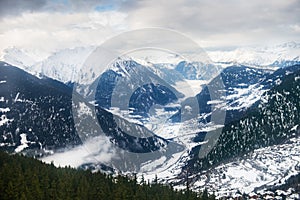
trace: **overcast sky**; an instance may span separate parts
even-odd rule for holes
[[[8,47],[14,46],[30,50],[49,52],[64,48],[71,48],[77,46],[98,45],[107,39],[121,32],[142,28],[153,27],[158,27],[172,29],[187,35],[205,48],[222,48],[238,46],[278,44],[291,41],[300,42],[300,0],[294,0],[201,0],[129,0],[87,0],[83,1],[71,0],[0,0],[0,51]]]

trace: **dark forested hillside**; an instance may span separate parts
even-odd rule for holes
[[[300,112],[300,95],[300,88],[299,84],[300,78],[300,66],[298,65],[292,67],[299,70],[287,75],[280,81],[281,83],[277,85],[262,96],[261,100],[247,110],[246,116],[238,120],[225,125],[219,138],[217,144],[209,154],[203,159],[198,160],[195,154],[198,169],[205,169],[234,157],[239,156],[258,148],[282,143],[289,138],[298,135],[300,132],[299,126]],[[296,127],[296,131],[292,129]],[[189,164],[194,164],[193,161]],[[194,150],[196,149],[201,147],[196,147]]]
[[[150,184],[143,181],[138,182],[136,176],[130,177],[132,178],[121,176],[114,177],[100,173],[92,173],[89,171],[78,170],[70,168],[57,168],[53,165],[48,165],[34,159],[18,155],[9,155],[6,153],[0,151],[0,199],[4,200],[7,199],[36,199],[60,199],[64,200],[83,199],[103,199],[107,200],[114,199],[126,199],[130,200],[137,199],[141,200],[146,199],[152,200],[157,199],[170,199],[174,200],[195,199],[213,199],[213,197],[208,198],[207,195],[201,195],[191,191],[175,191],[172,187],[159,184],[155,179],[152,184]]]
[[[0,127],[0,137],[1,149],[10,152],[14,152],[17,146],[21,145],[21,134],[25,134],[28,142],[27,146],[28,154],[35,156],[43,153],[43,149],[63,148],[67,146],[72,146],[81,144],[80,138],[75,132],[74,124],[72,114],[72,89],[57,81],[45,78],[40,79],[22,70],[3,62],[0,62],[0,79],[3,83],[0,86],[0,97],[3,99],[0,102],[0,108],[7,108],[6,112],[0,109],[0,116],[4,117],[9,122],[3,123]],[[31,153],[29,149],[33,150]]]

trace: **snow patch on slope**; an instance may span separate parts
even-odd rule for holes
[[[21,145],[18,146],[15,150],[15,152],[19,153],[20,152],[26,148],[28,147],[29,140],[28,142],[27,139],[27,135],[25,133],[21,133],[23,134],[20,134],[21,139],[20,141]]]
[[[1,108],[0,106],[0,114],[1,112],[0,117],[0,126],[2,126],[8,123],[13,121],[13,119],[11,119],[7,118],[7,115],[6,115],[9,111],[10,113],[10,109],[9,107]],[[0,102],[5,102],[5,98],[0,96]]]
[[[2,126],[14,120],[12,119],[8,119],[6,115],[1,115],[0,118],[0,126]]]
[[[256,102],[261,99],[262,95],[268,90],[264,89],[263,90],[263,86],[258,84],[254,84],[256,85],[250,85],[249,87],[245,88],[234,88],[234,89],[231,93],[231,94],[226,96],[226,101],[230,101],[230,103],[226,106],[226,110],[239,110],[248,108]]]

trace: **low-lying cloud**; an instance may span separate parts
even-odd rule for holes
[[[91,163],[98,164],[100,163],[105,164],[110,163],[111,159],[115,156],[115,152],[109,139],[105,137],[99,136],[87,141],[82,145],[79,146],[72,149],[66,149],[65,151],[57,153],[54,154],[43,158],[41,158],[41,160],[47,163],[52,163],[53,161],[54,165],[63,167],[64,166],[70,166],[75,168],[79,167],[84,164]]]

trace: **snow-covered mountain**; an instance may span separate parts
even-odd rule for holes
[[[197,172],[201,169],[212,169],[207,166],[216,166],[226,160],[227,162],[236,157],[239,157],[247,153],[251,152],[255,149],[278,144],[288,144],[287,138],[295,137],[299,137],[299,85],[300,65],[292,66],[287,69],[281,69],[269,76],[276,80],[281,79],[273,87],[262,95],[259,101],[252,105],[247,111],[243,117],[227,124],[223,127],[221,136],[219,138],[217,143],[209,154],[203,159],[195,159],[198,166]],[[271,164],[266,163],[265,171],[270,171],[274,168]],[[191,162],[189,166],[195,166],[195,163]],[[260,170],[260,165],[254,167]],[[294,158],[298,160],[299,156]],[[285,73],[288,71],[293,73]],[[268,77],[266,81],[270,80]],[[297,165],[297,162],[293,164]],[[282,176],[283,174],[277,174]]]
[[[76,81],[77,75],[80,71],[85,61],[92,52],[93,51],[95,47],[89,46],[91,47],[79,47],[72,49],[65,49],[55,53],[51,55],[46,59],[40,62],[35,63],[32,67],[32,71],[35,71],[43,75],[60,81],[65,83],[66,82],[72,82]]]
[[[34,74],[39,74],[37,73],[38,71],[34,69],[33,70],[33,66],[38,62],[42,62],[41,61],[47,58],[47,56],[46,54],[42,54],[39,52],[25,51],[27,50],[16,48],[18,47],[11,47],[6,49],[5,49],[1,56],[1,61],[4,61],[12,65],[18,66],[18,67],[30,72],[31,69]]]
[[[281,67],[285,62],[289,62],[294,61],[300,62],[300,43],[292,42],[282,44],[273,46],[259,47],[249,47],[237,48],[233,50],[223,51],[207,51],[208,54],[212,61],[219,63],[237,63],[249,66],[264,66]]]
[[[96,47],[91,46],[87,47],[79,47],[71,49],[65,49],[55,52],[49,56],[41,55],[36,52],[31,52],[21,49],[15,47],[4,50],[1,60],[18,67],[32,74],[40,77],[44,76],[63,82],[74,82],[77,74],[78,74],[88,56],[89,56]]]
[[[0,87],[0,116],[1,114],[0,127],[1,136],[0,138],[1,148],[11,152],[18,152],[23,151],[30,155],[38,156],[44,154],[53,149],[57,149],[69,146],[77,145],[81,143],[78,136],[75,132],[74,125],[71,115],[71,100],[72,92],[69,87],[57,81],[50,79],[40,79],[20,69],[0,61],[0,78],[1,82]]]
[[[178,188],[185,189],[187,179],[192,189],[199,190],[208,189],[211,193],[215,193],[219,198],[227,196],[230,197],[234,196],[239,198],[244,192],[249,196],[264,196],[268,194],[275,195],[275,191],[267,191],[285,183],[288,178],[293,175],[299,174],[299,166],[300,154],[296,152],[299,147],[299,94],[300,66],[296,65],[284,69],[280,69],[273,73],[263,73],[252,68],[243,67],[239,69],[232,68],[227,70],[227,74],[222,75],[228,81],[227,85],[244,87],[243,80],[251,85],[253,81],[260,85],[265,89],[261,93],[253,92],[246,90],[254,96],[258,97],[253,105],[247,98],[242,102],[251,104],[243,108],[247,110],[241,118],[237,117],[231,122],[224,125],[221,136],[216,140],[217,144],[207,156],[203,159],[199,159],[199,151],[207,141],[204,135],[210,135],[215,133],[216,127],[205,127],[197,126],[191,121],[182,124],[180,128],[181,134],[173,140],[188,144],[188,149],[175,164],[170,167],[156,169],[154,174],[158,174],[162,183],[171,183]],[[235,106],[227,103],[215,102],[215,104],[221,104],[219,108]],[[153,172],[144,174],[145,179],[153,179]],[[244,74],[233,80],[231,76]],[[242,94],[238,99],[241,100],[244,98]],[[292,195],[292,188],[287,194]],[[170,129],[175,126],[168,124]],[[206,105],[211,105],[207,100]],[[249,75],[244,71],[250,71]],[[257,76],[257,80],[253,77]]]
[[[207,50],[207,54],[214,63],[205,63],[197,61],[188,61],[192,63],[187,63],[183,58],[177,55],[168,54],[166,58],[152,56],[144,58],[138,57],[133,59],[145,66],[153,64],[168,65],[168,67],[175,68],[179,71],[188,79],[200,79],[207,78],[211,73],[207,74],[200,74],[199,67],[201,69],[205,68],[207,73],[207,70],[218,71],[222,67],[240,64],[255,67],[274,67],[272,68],[290,66],[300,62],[300,44],[295,42],[289,42],[284,44],[262,47],[249,47],[237,48],[233,50],[225,51],[218,50],[214,51]],[[96,47],[92,46],[85,47],[78,47],[70,49],[64,49],[56,52],[45,58],[46,55],[41,55],[37,52],[31,52],[16,48],[10,48],[5,50],[2,56],[1,60],[13,65],[17,66],[34,75],[45,76],[64,82],[74,82],[77,77],[76,77],[88,57]],[[209,69],[214,66],[215,70]],[[185,65],[185,69],[181,68]]]
[[[79,165],[85,165],[91,162],[98,165],[102,163],[123,171],[139,171],[143,163],[149,161],[149,156],[144,156],[148,153],[152,159],[158,159],[164,157],[167,161],[173,159],[173,155],[180,152],[184,149],[182,145],[165,139],[154,134],[149,130],[139,124],[133,123],[119,116],[115,115],[99,106],[92,105],[66,85],[57,81],[47,78],[40,79],[22,70],[3,62],[0,62],[0,133],[0,149],[5,150],[11,153],[17,153],[21,152],[25,154],[37,157],[46,155],[52,153],[60,155],[63,151],[68,153],[73,152],[81,153],[85,151],[85,155],[77,155]]]

